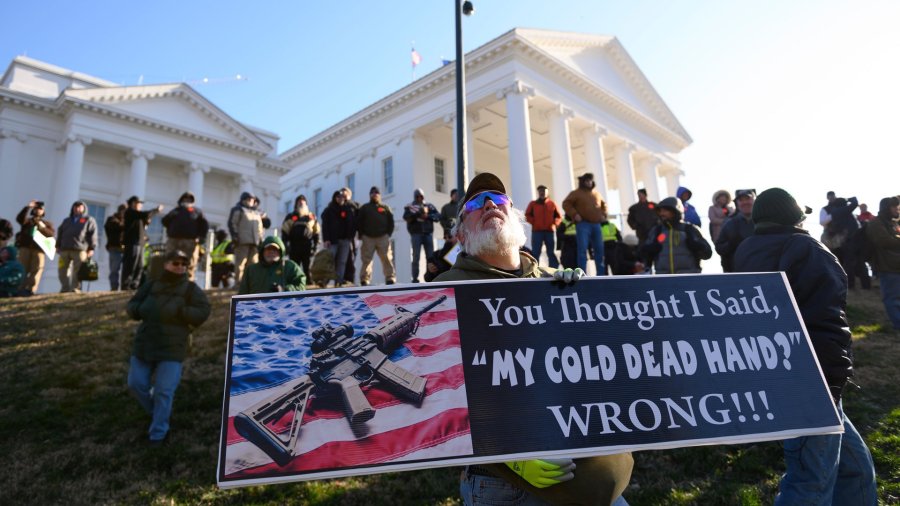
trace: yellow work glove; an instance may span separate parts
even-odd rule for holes
[[[574,479],[575,464],[572,459],[566,458],[557,458],[555,459],[541,459],[507,462],[505,464],[529,483],[538,488],[544,488]]]
[[[581,268],[570,269],[566,268],[556,270],[553,274],[553,281],[565,284],[571,284],[581,279],[586,274]]]

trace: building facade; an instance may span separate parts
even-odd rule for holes
[[[468,181],[478,172],[493,172],[503,180],[515,204],[522,209],[534,198],[537,185],[546,185],[557,204],[575,187],[576,176],[593,172],[599,192],[612,203],[611,213],[623,217],[636,199],[637,188],[646,188],[652,201],[674,194],[683,173],[677,155],[693,141],[616,38],[612,37],[515,28],[466,55]],[[449,201],[449,193],[455,186],[455,65],[446,65],[288,150],[279,157],[290,171],[281,180],[283,210],[288,210],[297,194],[306,194],[312,207],[321,213],[335,190],[349,186],[358,201],[365,202],[370,186],[381,186],[383,198],[394,210],[398,221],[394,236],[398,282],[411,280],[411,242],[401,218],[403,206],[410,202],[415,188],[423,188],[427,199],[438,207]]]
[[[212,225],[225,228],[229,211],[243,190],[259,196],[262,209],[277,215],[280,192],[279,180],[287,171],[277,156],[278,135],[237,122],[185,83],[138,86],[123,86],[25,57],[15,58],[0,80],[0,216],[12,221],[21,208],[33,199],[46,202],[47,218],[58,225],[76,199],[85,201],[101,229],[105,219],[133,194],[146,200],[145,208],[161,204],[170,210],[184,191],[191,190]],[[40,291],[47,292],[58,286],[55,265],[47,262]],[[162,241],[162,231],[158,221],[149,227],[151,241]],[[102,269],[106,269],[105,238],[101,238],[97,259]],[[97,288],[107,288],[103,270]]]

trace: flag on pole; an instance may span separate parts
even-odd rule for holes
[[[414,69],[418,64],[420,64],[422,59],[420,54],[413,47],[411,50],[411,62]]]

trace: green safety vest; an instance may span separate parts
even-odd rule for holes
[[[226,239],[214,248],[211,254],[211,260],[213,264],[228,263],[234,263],[234,254],[226,254],[225,252],[227,248],[230,244],[232,240]]]
[[[604,242],[611,241],[616,241],[617,239],[616,235],[618,231],[616,226],[613,222],[608,222],[602,225],[601,229]]]

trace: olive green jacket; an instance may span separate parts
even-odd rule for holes
[[[607,506],[623,493],[629,482],[633,465],[632,453],[623,453],[614,455],[580,458],[576,459],[575,478],[567,482],[541,489],[531,485],[504,464],[492,464],[480,466],[489,470],[495,475],[541,499],[555,505],[600,505]],[[556,269],[541,267],[529,253],[520,252],[522,275],[518,276],[491,266],[462,252],[451,269],[439,275],[434,282],[453,281],[552,277]]]

